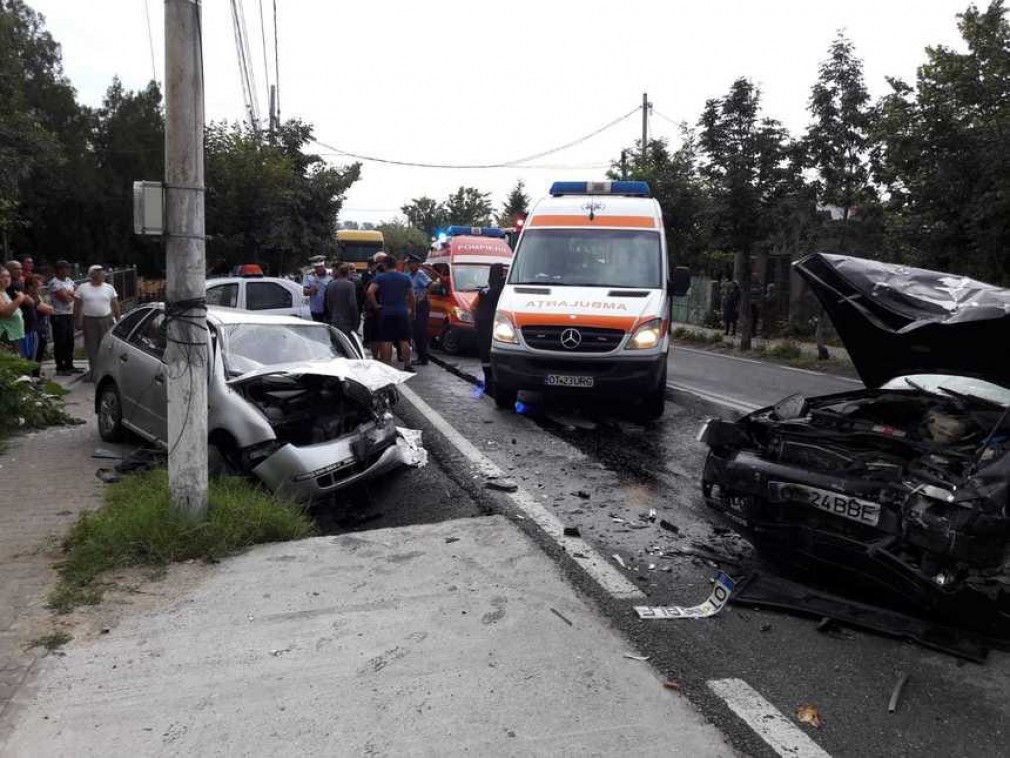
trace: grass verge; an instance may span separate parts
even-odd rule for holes
[[[41,647],[48,651],[52,651],[57,649],[70,642],[74,638],[69,634],[62,631],[58,631],[43,636],[31,642],[28,649]]]
[[[209,511],[206,520],[196,522],[171,508],[166,470],[159,469],[129,476],[108,488],[105,505],[96,511],[82,515],[63,542],[65,557],[58,566],[59,582],[48,597],[48,606],[63,614],[80,605],[99,603],[106,585],[100,580],[104,572],[143,565],[156,566],[192,559],[215,561],[256,544],[304,538],[315,533],[315,526],[302,509],[282,501],[245,479],[233,477],[212,480],[209,489]]]

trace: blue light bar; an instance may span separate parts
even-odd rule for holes
[[[449,226],[445,233],[448,237],[457,236],[478,236],[500,238],[505,237],[505,232],[501,228],[491,227]]]
[[[647,197],[651,197],[651,191],[647,182],[641,181],[587,181],[579,182],[566,181],[553,183],[550,190],[551,196],[578,195],[613,195]]]

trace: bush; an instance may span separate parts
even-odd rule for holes
[[[0,350],[0,439],[17,431],[25,429],[38,429],[55,425],[73,423],[74,419],[65,412],[62,397],[66,392],[60,385],[30,377],[36,365],[4,350]]]
[[[97,580],[104,571],[143,565],[162,566],[169,563],[191,559],[217,560],[257,544],[304,538],[315,533],[314,525],[302,509],[282,501],[243,478],[231,477],[212,480],[210,484],[208,518],[202,521],[195,521],[175,511],[170,504],[167,473],[163,468],[126,477],[107,489],[105,505],[96,511],[82,514],[63,543],[65,558],[58,568],[60,581],[49,597],[49,607],[64,613],[78,605],[99,603],[102,592]]]
[[[800,358],[803,354],[801,347],[796,343],[790,340],[786,340],[770,345],[764,349],[764,354],[770,357],[785,360],[791,360]]]

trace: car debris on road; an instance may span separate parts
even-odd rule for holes
[[[638,615],[640,619],[646,620],[691,618],[693,619],[710,617],[718,613],[726,605],[735,586],[735,582],[727,575],[721,571],[716,574],[711,594],[705,601],[695,606],[664,606],[660,607],[648,606],[635,606],[634,610]]]

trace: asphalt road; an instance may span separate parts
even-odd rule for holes
[[[668,383],[675,388],[699,393],[718,401],[724,399],[739,404],[743,407],[766,407],[793,393],[800,393],[810,396],[822,395],[855,390],[864,387],[858,380],[783,366],[761,361],[686,347],[677,345],[671,352],[668,367]]]
[[[814,705],[823,720],[821,728],[801,727],[826,753],[835,756],[1005,755],[1010,694],[1010,656],[993,650],[985,664],[972,664],[907,643],[849,629],[820,633],[815,620],[732,606],[712,618],[700,620],[641,621],[631,609],[636,602],[610,598],[580,571],[577,560],[543,538],[544,547],[663,675],[679,682],[682,690],[747,756],[777,754],[712,691],[713,680],[742,679],[790,720],[801,706]],[[696,556],[665,558],[658,555],[701,546],[734,559],[721,565],[737,579],[763,564],[747,543],[704,505],[697,485],[705,451],[694,439],[701,413],[697,405],[670,402],[662,422],[644,427],[628,419],[621,408],[545,405],[531,397],[527,415],[499,412],[472,384],[435,365],[423,369],[408,385],[471,443],[506,472],[526,492],[584,538],[602,556],[620,555],[628,578],[646,594],[648,605],[695,605],[708,596],[716,565]],[[858,388],[852,381],[681,349],[672,357],[678,371],[669,378],[747,405],[766,405],[794,391],[817,394]],[[475,499],[482,496],[482,485],[424,416],[406,407],[400,411],[408,422],[425,430],[426,445],[444,471]],[[888,700],[900,675],[910,676],[896,713],[888,713]],[[478,374],[475,358],[453,358],[457,372]],[[510,511],[492,498],[481,507]]]

